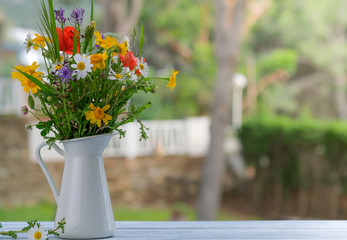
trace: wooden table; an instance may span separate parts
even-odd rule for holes
[[[116,230],[113,237],[105,239],[108,240],[154,240],[160,239],[167,240],[202,240],[209,239],[213,240],[226,239],[291,239],[295,240],[308,239],[324,239],[328,240],[341,239],[347,239],[347,221],[217,221],[209,222],[199,221],[153,222],[116,221]],[[2,222],[3,226],[2,230],[13,230],[22,228],[27,225],[23,222]],[[41,222],[47,228],[53,228],[53,222]],[[27,234],[19,234],[18,239],[27,239]],[[7,237],[0,236],[0,239],[10,239]],[[57,239],[55,236],[48,239]]]

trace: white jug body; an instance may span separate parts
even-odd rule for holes
[[[64,147],[65,162],[60,192],[57,197],[57,209],[55,221],[56,228],[59,222],[64,218],[66,223],[64,229],[64,233],[60,233],[60,237],[64,238],[77,239],[100,238],[109,237],[114,234],[115,226],[114,218],[112,208],[102,156],[102,154],[107,144],[114,134],[103,134],[94,136],[67,140],[62,142]],[[50,184],[54,194],[54,190],[50,182]],[[46,175],[47,179],[51,176]]]

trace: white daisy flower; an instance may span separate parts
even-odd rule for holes
[[[130,46],[130,39],[126,34],[123,38],[125,39],[123,40],[127,42],[128,50],[131,51]]]
[[[77,64],[72,64],[71,67],[76,69],[72,75],[72,76],[77,75],[77,79],[84,79],[87,75],[88,72],[92,72],[93,63],[92,65],[90,61],[90,56],[86,56],[85,54],[81,55],[79,54],[77,54],[73,57],[76,63]]]
[[[142,56],[141,59],[137,58],[137,64],[135,68],[136,69],[140,71],[138,72],[140,72],[142,76],[146,77],[148,74],[148,64],[146,63],[144,58]]]
[[[25,39],[25,42],[23,43],[27,52],[28,53],[33,46],[33,43],[32,38],[30,32]]]
[[[123,67],[121,72],[119,73],[118,73],[115,72],[111,69],[109,77],[110,80],[121,80],[125,77],[127,76],[127,75],[130,71],[129,67]]]
[[[28,232],[28,238],[34,240],[45,240],[47,239],[47,235],[48,235],[46,230],[45,229],[42,225],[39,228],[36,224],[35,226],[31,228]]]
[[[129,80],[137,82],[138,81],[138,77],[135,71],[133,70],[131,71],[130,72],[126,74],[126,76]]]

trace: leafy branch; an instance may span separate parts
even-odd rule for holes
[[[14,239],[17,239],[18,235],[16,234],[21,233],[25,233],[29,231],[30,229],[35,227],[35,226],[39,227],[42,225],[36,221],[38,220],[32,220],[34,221],[29,221],[27,222],[28,226],[25,227],[20,230],[14,230],[4,231],[0,231],[0,235],[7,236],[8,236]],[[52,230],[49,230],[47,231],[48,235],[52,235],[59,236],[59,235],[58,231],[61,230],[63,234],[64,232],[64,225],[66,224],[65,219],[64,217],[59,223],[58,221],[58,227]],[[3,226],[0,222],[0,228],[4,227]]]

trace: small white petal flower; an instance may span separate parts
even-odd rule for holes
[[[138,77],[134,70],[130,71],[130,72],[126,74],[126,76],[129,80],[137,82],[138,81]]]
[[[128,46],[128,50],[131,51],[130,48],[130,39],[126,34],[124,37],[124,41],[126,41]]]
[[[77,64],[72,64],[71,67],[76,69],[72,75],[77,75],[77,79],[84,79],[87,75],[88,72],[92,72],[93,63],[91,65],[90,56],[86,56],[85,54],[81,55],[82,54],[77,54],[73,57],[76,63]]]
[[[47,235],[48,235],[46,230],[45,229],[42,225],[39,228],[36,224],[35,226],[31,228],[28,232],[28,238],[34,240],[45,240],[47,239]]]
[[[33,43],[32,38],[30,32],[25,39],[24,45],[27,52],[28,53],[33,46]]]
[[[140,72],[142,76],[146,77],[148,74],[148,64],[146,63],[144,58],[142,56],[141,59],[137,58],[137,64],[135,68],[136,69],[140,71],[138,72]]]
[[[121,72],[119,73],[114,72],[111,68],[111,70],[109,74],[110,74],[109,77],[110,80],[121,80],[125,78],[126,78],[127,75],[130,71],[129,67],[123,67]]]

